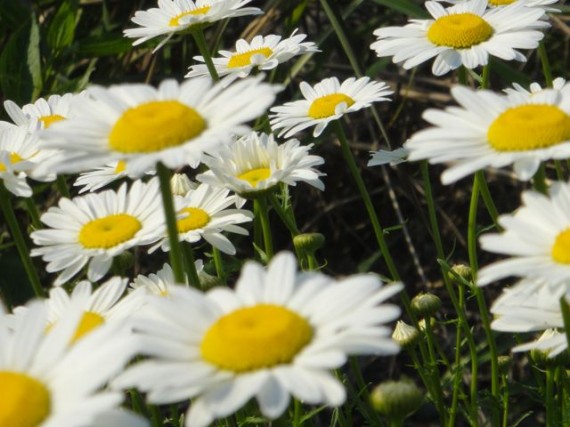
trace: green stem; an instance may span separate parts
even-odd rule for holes
[[[508,377],[508,373],[505,373],[502,377],[503,400],[503,408],[502,427],[508,427],[508,421],[509,399],[509,394]]]
[[[169,256],[170,261],[176,283],[182,284],[186,282],[184,272],[184,264],[182,250],[182,246],[178,238],[178,232],[176,214],[174,207],[174,203],[170,185],[171,171],[164,165],[158,161],[156,169],[159,179],[164,211],[165,219],[170,247]]]
[[[181,242],[182,255],[183,255],[185,270],[188,277],[188,281],[191,286],[197,289],[201,289],[201,283],[196,269],[195,260],[193,249],[191,243],[187,242]]]
[[[37,230],[42,228],[42,224],[40,220],[40,215],[37,207],[35,203],[34,202],[33,197],[28,197],[30,198],[24,198],[24,202],[27,210],[30,216],[32,223],[33,228]]]
[[[488,212],[496,228],[499,230],[502,229],[498,223],[498,211],[495,205],[487,184],[485,177],[484,172],[480,170],[475,174],[477,179],[479,183],[480,192]]]
[[[223,260],[221,252],[216,248],[212,246],[213,252],[214,263],[215,265],[217,277],[224,283],[226,282],[226,277]]]
[[[259,215],[262,231],[264,244],[264,248],[266,257],[266,261],[269,262],[273,256],[273,244],[271,231],[269,219],[268,210],[267,200],[262,197],[254,201],[258,206],[257,212]]]
[[[566,335],[566,339],[569,344],[570,342],[570,306],[568,301],[564,295],[560,299],[560,303],[561,311],[563,319],[564,329]]]
[[[430,375],[434,380],[433,382],[435,394],[433,397],[437,408],[442,417],[442,424],[445,425],[446,411],[440,379],[441,377],[438,367],[438,363],[434,347],[435,339],[431,325],[431,317],[428,316],[424,318],[425,324],[425,328],[429,358],[429,367]]]
[[[301,403],[298,399],[294,399],[294,410],[293,427],[300,427],[302,426],[301,419],[302,411],[302,407]]]
[[[212,60],[212,56],[206,42],[202,28],[199,26],[194,30],[193,29],[192,34],[200,52],[203,57],[211,77],[213,81],[219,81],[219,76]]]
[[[56,185],[61,195],[66,198],[71,198],[69,190],[65,179],[63,175],[58,175],[56,181]]]
[[[489,87],[490,69],[490,64],[486,64],[483,68],[481,79],[481,83],[480,85],[481,89],[486,89]]]
[[[37,298],[43,298],[45,294],[42,288],[38,274],[33,263],[23,235],[20,228],[11,203],[12,197],[10,193],[0,183],[0,205],[4,215],[5,220],[8,225],[11,234],[18,251],[22,264],[25,270],[33,292]]]
[[[556,424],[554,390],[554,372],[556,368],[549,366],[546,370],[546,394],[545,398],[546,414],[546,426],[555,426]]]
[[[276,197],[274,193],[269,194],[269,200],[271,204],[275,211],[278,215],[293,237],[299,235],[300,233],[293,219],[289,215],[289,214],[283,207],[279,201]]]
[[[547,194],[548,190],[547,191],[546,176],[544,164],[541,164],[533,177],[533,186],[536,191],[541,193],[543,194]]]
[[[545,46],[543,42],[540,42],[537,50],[541,62],[543,74],[544,74],[545,80],[547,87],[552,88],[553,86],[553,79],[550,65]]]

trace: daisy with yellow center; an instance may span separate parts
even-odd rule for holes
[[[229,18],[250,15],[256,15],[262,13],[260,9],[253,7],[243,7],[253,0],[158,0],[158,7],[136,12],[131,21],[141,27],[123,30],[125,37],[137,39],[132,44],[136,46],[156,37],[166,36],[152,52],[157,52],[174,34],[188,31],[193,26],[211,23]]]
[[[260,134],[254,132],[224,147],[214,156],[205,157],[204,162],[210,168],[209,172],[198,175],[196,179],[214,186],[227,188],[245,198],[254,198],[257,194],[262,194],[282,183],[294,186],[298,182],[305,182],[323,191],[325,186],[320,179],[323,174],[313,168],[324,163],[324,159],[318,156],[308,154],[313,145],[302,146],[298,140],[294,139],[289,140],[282,144],[278,144],[272,135]]]
[[[261,82],[260,78],[244,79],[226,88],[218,84],[214,86],[209,78],[191,78],[180,84],[173,80],[167,80],[161,83],[158,88],[143,84],[125,84],[106,88],[94,86],[89,89],[90,97],[85,97],[76,103],[74,117],[44,131],[41,142],[44,147],[59,149],[62,153],[46,161],[43,167],[61,172],[81,172],[123,160],[126,165],[126,174],[139,177],[153,169],[159,161],[171,169],[189,165],[197,167],[203,154],[230,140],[236,134],[243,134],[249,129],[243,124],[264,113],[275,97],[276,88]]]
[[[559,2],[559,0],[488,0],[488,6],[492,8],[493,7],[501,7],[509,5],[517,2],[522,3],[527,7],[538,7],[542,8],[547,12],[561,12],[558,9],[549,7],[551,5],[555,4]],[[437,0],[435,1],[446,2],[452,4],[457,4],[464,3],[469,0]]]
[[[38,247],[31,251],[32,256],[42,256],[47,263],[47,272],[61,272],[55,282],[56,286],[62,285],[75,276],[88,264],[87,278],[91,281],[97,281],[107,273],[114,257],[135,246],[150,244],[157,240],[164,227],[164,220],[158,183],[155,179],[146,184],[136,180],[128,191],[125,183],[117,191],[109,190],[96,194],[90,194],[72,199],[62,198],[57,207],[52,207],[41,216],[41,221],[50,228],[31,232],[31,238]]]
[[[229,190],[222,188],[215,188],[207,184],[201,184],[194,190],[190,190],[184,197],[174,196],[178,207],[178,219],[177,223],[179,240],[195,243],[203,239],[222,252],[233,255],[236,253],[236,249],[229,239],[222,234],[222,232],[230,232],[248,236],[248,230],[236,225],[252,221],[253,215],[250,211],[239,209],[228,209],[229,206],[235,205],[236,201],[235,196],[230,196]],[[161,247],[163,251],[170,251],[169,241],[165,231],[161,242],[152,247],[149,252],[153,252],[156,248]]]
[[[79,194],[87,192],[95,192],[103,188],[112,183],[127,177],[133,179],[137,178],[129,175],[126,170],[126,162],[123,160],[119,160],[101,167],[96,168],[90,171],[81,173],[75,181],[73,185],[79,187],[83,187],[79,190]],[[154,175],[156,170],[152,169],[147,172],[148,175]]]
[[[568,209],[570,205],[570,183],[554,182],[550,188],[549,197],[533,191],[524,192],[522,196],[523,204],[514,214],[501,216],[498,221],[505,230],[501,233],[483,235],[480,240],[481,245],[484,250],[511,256],[510,258],[496,262],[480,270],[478,280],[478,285],[485,285],[505,277],[514,276],[540,279],[546,282],[555,284],[570,280],[570,213]]]
[[[206,294],[181,286],[174,289],[170,299],[156,298],[149,304],[150,314],[135,327],[141,334],[146,344],[143,352],[149,359],[135,365],[116,380],[112,385],[123,388],[136,387],[147,395],[149,402],[164,404],[187,398],[192,399],[185,426],[203,427],[209,425],[214,419],[229,416],[254,397],[258,401],[262,415],[271,419],[277,418],[287,409],[291,396],[309,405],[324,404],[331,406],[341,405],[347,396],[344,387],[331,371],[343,365],[349,355],[366,354],[395,354],[399,348],[390,338],[391,331],[384,324],[397,319],[400,311],[397,307],[382,303],[402,289],[400,284],[383,287],[377,276],[367,275],[354,276],[338,282],[319,273],[298,274],[294,256],[288,252],[276,255],[266,269],[254,262],[246,263],[235,288],[216,288]]]
[[[487,0],[470,0],[446,9],[437,1],[429,1],[424,4],[433,19],[423,20],[414,19],[404,27],[387,27],[377,29],[374,33],[379,39],[370,46],[381,57],[393,56],[393,63],[403,63],[404,69],[410,69],[434,57],[432,71],[437,77],[462,66],[471,69],[488,64],[489,54],[505,60],[527,61],[525,56],[516,49],[535,49],[544,35],[535,29],[550,27],[548,23],[541,20],[545,12],[540,8],[527,8],[523,2],[515,2],[502,8],[494,10],[487,9],[488,4]]]
[[[2,353],[0,360],[0,426],[34,427],[65,426],[75,427],[95,425],[96,420],[101,416],[118,421],[131,419],[130,414],[122,417],[111,416],[119,407],[123,399],[123,394],[103,388],[107,382],[119,373],[135,354],[135,342],[125,329],[102,327],[82,339],[81,345],[69,345],[81,320],[81,313],[75,307],[64,314],[59,321],[46,334],[47,308],[42,302],[33,302],[10,322],[0,305],[0,346]],[[139,419],[136,423],[107,425],[144,426],[144,421]]]
[[[28,184],[26,178],[36,165],[35,161],[35,156],[37,152],[38,141],[36,136],[30,134],[23,129],[14,125],[9,124],[4,128],[0,130],[0,180],[4,187],[13,194],[19,197],[31,197],[32,193],[32,189]]]
[[[5,101],[4,104],[6,111],[15,124],[32,132],[41,129],[45,129],[60,121],[67,119],[72,113],[72,104],[75,97],[84,95],[75,95],[69,93],[62,95],[50,95],[47,99],[41,98],[37,99],[34,103],[24,105],[20,108],[17,104],[10,100]]]
[[[310,52],[318,52],[317,46],[311,42],[302,42],[306,38],[306,34],[296,34],[296,29],[289,38],[282,39],[280,35],[254,36],[250,43],[243,39],[239,39],[236,43],[234,52],[222,50],[218,52],[222,57],[213,58],[213,62],[219,76],[226,76],[222,80],[225,85],[229,84],[238,78],[245,78],[254,70],[270,70],[275,68],[281,63],[285,62],[294,57]],[[204,76],[209,76],[209,72],[205,64],[190,66],[190,71],[185,77]],[[203,56],[196,56],[197,61],[204,62]]]
[[[162,297],[169,297],[172,288],[181,285],[176,283],[171,266],[168,264],[164,264],[161,270],[156,273],[152,273],[147,276],[143,275],[138,275],[129,285],[132,294],[137,293],[142,293],[146,295],[154,295]],[[196,260],[195,263],[196,270],[199,277],[204,274],[203,270],[204,266],[202,260]]]
[[[300,83],[300,90],[305,99],[286,103],[281,106],[271,108],[270,125],[274,130],[281,129],[279,136],[288,137],[314,125],[313,137],[318,137],[330,122],[338,119],[344,115],[368,107],[375,102],[388,101],[387,96],[393,93],[385,82],[371,81],[367,76],[359,79],[350,78],[340,83],[336,77],[325,79],[313,86],[305,82]]]
[[[441,179],[444,184],[449,184],[486,167],[501,167],[512,165],[519,180],[529,180],[537,171],[541,161],[552,159],[565,159],[570,157],[570,91],[550,89],[535,93],[500,94],[489,91],[473,91],[464,87],[456,87],[450,92],[462,108],[450,107],[443,111],[430,109],[422,116],[435,127],[415,133],[403,146],[410,151],[409,160],[419,160],[428,159],[430,163],[454,163],[442,174]]]

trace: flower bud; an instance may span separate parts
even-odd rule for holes
[[[417,342],[420,336],[419,331],[415,327],[404,322],[400,320],[396,324],[394,331],[392,335],[393,340],[400,345],[404,349],[408,348],[412,348]]]
[[[293,239],[294,247],[302,254],[307,255],[313,255],[315,251],[322,247],[325,241],[324,235],[317,233],[306,233],[295,236]]]
[[[456,264],[451,267],[452,271],[458,276],[469,282],[470,281],[472,280],[472,271],[470,267],[464,264]],[[452,281],[457,281],[457,277],[449,271],[448,276]]]
[[[570,363],[570,353],[566,350],[561,352],[553,357],[551,356],[552,348],[538,349],[540,348],[535,348],[530,351],[530,358],[540,367],[545,367],[568,366]],[[546,329],[537,341],[538,342],[544,341],[548,339],[551,339],[556,336],[562,334],[554,329]]]
[[[440,309],[442,304],[440,298],[433,294],[429,293],[420,293],[413,298],[411,302],[411,309],[414,314],[419,317],[431,317]]]
[[[197,188],[197,184],[192,182],[186,174],[175,173],[172,177],[170,182],[171,188],[173,195],[185,196],[188,192],[188,191],[193,190]]]
[[[378,412],[391,420],[400,422],[417,410],[421,405],[424,398],[424,394],[416,385],[413,381],[405,379],[398,381],[388,381],[380,384],[374,388],[370,396],[371,406]]]

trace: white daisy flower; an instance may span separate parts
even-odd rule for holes
[[[528,7],[539,7],[543,8],[546,12],[560,12],[560,10],[555,8],[547,7],[551,5],[559,2],[559,0],[488,0],[488,6],[492,8],[493,7],[503,7],[518,2],[523,4]],[[436,0],[434,1],[446,2],[452,4],[459,4],[465,2],[469,0]]]
[[[437,76],[442,75],[461,66],[471,69],[488,64],[489,54],[505,60],[526,61],[526,57],[515,49],[535,49],[544,35],[537,28],[546,28],[550,26],[547,22],[540,20],[546,11],[540,8],[527,8],[524,3],[518,2],[502,8],[487,9],[487,0],[470,0],[445,9],[440,3],[429,1],[425,3],[426,8],[434,19],[421,20],[415,19],[403,27],[387,27],[378,29],[373,32],[379,39],[370,46],[380,57],[393,56],[393,63],[403,62],[404,69],[410,69],[436,56],[432,69],[433,74]]]
[[[48,99],[40,98],[33,103],[24,105],[20,108],[17,104],[10,100],[5,101],[4,104],[6,111],[15,124],[30,132],[42,129],[48,128],[54,123],[68,118],[72,113],[72,103],[76,95],[69,93],[62,95],[51,95]]]
[[[165,227],[158,181],[154,179],[147,184],[136,180],[128,191],[125,183],[117,191],[109,190],[97,194],[93,193],[71,199],[61,198],[57,207],[52,207],[41,216],[41,221],[51,228],[32,232],[31,237],[35,244],[42,247],[32,249],[31,256],[41,256],[47,263],[47,272],[62,272],[55,281],[56,286],[62,285],[78,274],[83,267],[88,264],[87,278],[94,283],[106,274],[111,266],[114,257],[135,246],[150,244],[157,240],[157,234]]]
[[[119,160],[93,170],[81,173],[72,185],[80,187],[79,194],[86,192],[94,192],[112,183],[124,178],[136,179],[136,176],[131,176],[127,173],[126,162],[123,160]],[[154,175],[156,170],[152,169],[147,172],[148,175]]]
[[[543,88],[540,84],[535,82],[531,83],[528,90],[519,84],[517,83],[513,83],[513,88],[504,89],[504,92],[513,97],[528,96],[537,94],[542,92],[545,90],[567,91],[570,90],[570,84],[566,82],[565,78],[558,77],[553,80],[553,88]]]
[[[461,107],[447,107],[445,111],[430,109],[424,113],[423,118],[435,127],[415,133],[403,146],[410,151],[408,159],[412,161],[428,159],[431,164],[454,162],[441,176],[442,183],[449,184],[486,167],[501,168],[512,164],[518,179],[527,181],[534,175],[542,161],[550,159],[564,159],[570,157],[570,91],[544,90],[531,96],[507,96],[489,91],[476,91],[461,86],[452,88],[451,93]]]
[[[220,77],[226,76],[221,80],[226,86],[236,79],[246,77],[254,70],[270,70],[275,68],[281,63],[285,62],[294,57],[310,52],[318,52],[319,50],[313,42],[301,42],[306,38],[306,34],[296,34],[296,29],[289,38],[283,39],[280,35],[255,36],[249,44],[244,38],[236,41],[235,52],[222,50],[218,53],[223,57],[211,59]],[[205,64],[199,64],[190,67],[190,71],[185,77],[209,76],[210,74]],[[197,56],[193,59],[205,63],[203,56]]]
[[[525,351],[535,348],[543,350],[549,350],[549,357],[553,357],[568,348],[565,334],[555,333],[551,328],[563,328],[564,324],[560,306],[560,298],[568,292],[568,281],[561,286],[553,286],[541,280],[529,279],[523,279],[511,288],[505,289],[502,294],[494,303],[491,309],[496,318],[491,325],[492,329],[503,332],[519,333],[537,331],[550,331],[545,335],[541,336],[538,340],[514,347],[512,351]]]
[[[0,131],[0,179],[8,191],[17,196],[22,197],[31,197],[32,191],[26,180],[27,174],[36,166],[35,157],[37,153],[37,137],[16,126],[12,125]]]
[[[156,298],[150,303],[155,315],[139,319],[137,329],[141,334],[141,349],[151,358],[135,365],[119,377],[112,385],[123,388],[138,387],[152,403],[160,404],[192,399],[186,419],[186,426],[199,427],[209,425],[214,419],[229,416],[255,396],[264,416],[273,419],[281,415],[289,405],[290,395],[308,404],[340,405],[345,401],[346,393],[340,381],[330,371],[345,364],[348,355],[365,354],[395,354],[399,348],[390,337],[391,331],[385,324],[396,319],[400,312],[399,307],[381,303],[403,289],[401,284],[384,287],[375,275],[357,275],[338,282],[319,273],[297,273],[295,258],[291,253],[283,253],[274,257],[267,269],[252,261],[246,264],[234,290],[220,287],[205,294],[183,286],[173,289],[172,299]]]
[[[29,305],[28,309],[19,319],[15,327],[0,307],[0,390],[3,397],[0,407],[0,426],[68,427],[87,427],[96,425],[96,419],[103,414],[113,412],[123,401],[122,394],[102,388],[121,371],[136,351],[133,338],[117,325],[109,325],[97,329],[73,346],[68,345],[77,328],[81,317],[80,310],[72,310],[46,333],[47,309],[43,303],[36,302]],[[149,425],[140,419],[138,425]],[[117,423],[108,426],[119,427]]]
[[[312,136],[318,137],[330,122],[338,119],[344,115],[370,106],[373,102],[388,101],[387,96],[394,93],[385,82],[372,81],[367,77],[346,79],[341,85],[336,77],[322,80],[313,87],[305,82],[301,82],[300,87],[301,92],[305,99],[286,103],[284,105],[270,108],[274,114],[270,115],[270,125],[274,130],[282,129],[278,136],[288,137],[309,127],[316,126]]]
[[[158,0],[158,8],[152,8],[147,10],[135,12],[135,16],[130,20],[141,27],[124,30],[124,35],[129,38],[134,38],[133,47],[155,37],[166,36],[153,51],[153,53],[162,47],[174,34],[191,30],[193,26],[206,24],[233,17],[262,14],[260,8],[250,7],[243,7],[253,0]]]
[[[231,140],[233,135],[246,133],[249,129],[244,123],[261,115],[274,100],[276,91],[275,87],[261,82],[261,77],[244,79],[224,89],[220,84],[212,86],[212,80],[205,78],[188,79],[180,84],[173,80],[166,80],[157,88],[144,84],[124,84],[106,88],[95,86],[89,89],[90,97],[83,98],[75,104],[76,113],[72,119],[59,122],[43,132],[43,146],[62,150],[62,154],[46,162],[46,166],[60,172],[79,172],[122,160],[126,161],[126,173],[139,177],[153,168],[158,161],[173,169],[189,164],[195,167],[199,164],[203,153]]]
[[[478,274],[477,284],[482,286],[505,277],[512,276],[534,278],[539,278],[552,283],[559,283],[570,279],[570,183],[554,182],[550,188],[550,197],[533,191],[527,191],[522,194],[523,205],[512,215],[503,215],[499,217],[499,223],[504,230],[502,233],[492,233],[481,236],[480,241],[481,246],[484,250],[511,256],[507,259],[499,261],[481,269]]]
[[[384,165],[388,164],[392,166],[405,162],[409,153],[409,151],[405,148],[401,147],[391,151],[389,150],[379,150],[375,152],[371,152],[372,156],[368,162],[367,167],[377,166]]]
[[[222,188],[214,188],[207,184],[200,184],[198,188],[187,193],[185,197],[174,196],[178,209],[177,214],[179,218],[177,222],[179,241],[186,241],[192,243],[199,242],[202,238],[214,247],[227,254],[233,255],[237,252],[234,246],[221,232],[230,232],[248,236],[248,230],[236,225],[252,221],[253,215],[250,211],[239,209],[226,209],[230,206],[235,204],[235,196],[229,196],[229,190]],[[164,251],[170,251],[170,243],[165,229],[161,233],[162,241],[153,246],[149,251],[150,254],[159,247]]]
[[[210,168],[208,172],[197,176],[197,180],[216,186],[227,188],[243,197],[252,197],[257,193],[262,193],[275,187],[280,183],[295,186],[298,181],[303,181],[323,191],[325,186],[320,179],[324,174],[313,168],[324,163],[323,157],[308,154],[313,145],[302,146],[298,140],[294,139],[289,140],[282,144],[277,144],[273,135],[261,134],[254,132],[229,145],[221,147],[215,156],[208,156],[204,158],[204,163]]]
[[[164,297],[169,297],[172,289],[181,285],[176,283],[171,266],[165,263],[162,268],[156,273],[152,273],[148,276],[138,275],[129,286],[134,292],[141,292],[148,295],[154,295]],[[196,260],[195,263],[196,271],[200,277],[203,272],[203,260]]]

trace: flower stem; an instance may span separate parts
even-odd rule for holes
[[[475,174],[479,182],[480,192],[488,212],[496,228],[499,230],[502,229],[498,223],[498,211],[495,205],[487,184],[484,173],[481,169]]]
[[[536,191],[541,193],[543,194],[547,194],[547,188],[546,179],[545,168],[543,164],[541,164],[533,177],[533,186]]]
[[[225,283],[226,281],[226,277],[225,273],[223,260],[221,252],[216,248],[212,247],[213,251],[214,265],[215,263],[216,272],[217,276],[221,281]]]
[[[211,77],[213,81],[219,81],[219,76],[215,67],[212,60],[212,56],[206,42],[202,28],[199,25],[192,33],[192,34],[200,52],[203,57]]]
[[[11,203],[12,198],[9,192],[0,183],[0,205],[4,215],[5,220],[10,230],[12,237],[16,246],[22,263],[25,270],[33,292],[37,298],[44,298],[44,292],[41,286],[38,274],[34,266],[23,235],[20,228]]]
[[[28,197],[30,198],[24,198],[24,202],[27,210],[31,219],[33,228],[36,229],[41,229],[42,225],[40,219],[40,215],[38,211],[38,209],[35,203],[34,202],[33,197]]]
[[[171,175],[171,171],[162,163],[158,161],[156,169],[159,179],[166,225],[170,247],[169,257],[175,281],[180,284],[186,283],[184,272],[184,264],[182,252],[182,246],[178,238],[178,233],[176,215],[170,183]]]
[[[187,242],[180,242],[182,250],[184,264],[186,273],[188,277],[188,281],[191,286],[197,289],[201,289],[201,283],[196,269],[195,260],[191,243]]]
[[[550,64],[545,46],[543,42],[540,42],[537,50],[541,62],[543,73],[547,87],[552,88],[553,86],[553,79]]]
[[[63,197],[67,198],[71,198],[69,190],[67,184],[63,175],[58,175],[56,181],[56,183],[58,190]]]
[[[273,256],[273,244],[271,231],[268,212],[267,200],[262,197],[254,201],[258,205],[258,209],[256,211],[259,215],[262,231],[264,244],[264,248],[266,257],[266,261],[269,262]]]

